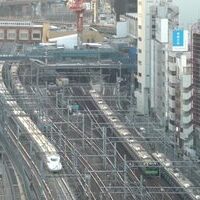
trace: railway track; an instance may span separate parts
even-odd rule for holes
[[[95,123],[98,124],[98,123],[91,112],[90,113],[90,109],[86,106],[85,107],[87,112],[91,114],[89,115],[92,116],[93,120],[97,122]],[[162,194],[163,198],[170,200],[171,200],[171,198],[168,194],[163,191],[164,195],[164,197]],[[155,197],[155,199],[159,199],[161,197]],[[90,105],[91,105],[91,104],[90,103]],[[82,137],[82,134],[81,135]]]
[[[82,156],[81,161],[82,159],[81,163],[84,163],[84,168],[89,168],[89,170],[93,172],[91,175],[93,178],[94,180],[95,178],[93,177],[96,177],[97,180],[96,183],[98,182],[98,186],[100,190],[102,190],[103,187],[105,189],[103,190],[106,190],[106,187],[97,173],[95,173],[95,169],[93,169],[93,168],[89,162],[84,158]],[[75,131],[80,133],[79,138],[83,135],[81,130],[80,130],[76,127],[70,122],[70,125]],[[92,143],[88,140],[86,140],[89,146],[93,147],[93,151],[94,149],[94,145],[93,141]],[[106,191],[107,194],[111,200],[112,199],[113,199],[111,195],[110,195],[108,191]],[[51,118],[55,118],[53,117],[52,116],[56,116],[55,114],[55,110],[51,115]],[[102,152],[100,151],[99,153],[99,151],[96,147],[95,151],[99,154]],[[63,115],[62,117],[61,115],[59,120],[62,120],[63,119]],[[63,137],[62,139],[63,143],[65,141]],[[108,158],[108,163],[110,162],[111,164],[111,162]],[[59,113],[57,113],[57,116],[61,114]],[[105,193],[105,191],[100,192]],[[121,181],[123,180],[120,177]]]
[[[91,175],[99,187],[99,188],[103,187],[101,188],[105,188],[105,186],[98,175],[99,174],[92,173]],[[88,161],[84,158],[82,158],[81,161],[85,168],[89,168],[90,170],[94,171],[92,167]],[[72,124],[71,124],[73,128],[77,130],[75,126]],[[112,196],[109,196],[111,200],[112,198],[113,200]],[[70,143],[68,144],[72,146],[72,144]],[[61,185],[61,182],[59,182],[59,185]],[[62,178],[62,182],[63,184],[63,180]],[[62,189],[63,191],[63,187],[62,185]],[[64,141],[63,138],[62,141]],[[65,184],[64,184],[65,186],[67,185]]]
[[[89,113],[89,118],[96,122],[94,123],[99,124],[98,119],[94,119],[96,118],[95,114],[91,113],[94,112],[93,111],[98,112],[95,105],[94,105],[92,109],[91,108],[88,108],[87,105],[88,103],[91,107],[91,101],[84,101],[83,106],[84,108],[85,106],[85,111]],[[83,132],[71,122],[70,123],[70,128],[74,130],[76,133],[80,133],[76,137],[80,139],[79,140],[76,144],[78,145],[82,145],[81,142],[80,138],[83,136]],[[59,109],[52,111],[51,108],[52,110],[51,106],[47,108],[49,113],[52,119],[55,114],[56,111],[57,115],[56,113],[57,118],[59,115],[59,120],[55,118],[55,120],[61,121],[62,120],[63,116],[63,114],[59,112]],[[89,135],[88,138],[85,138],[86,142],[90,147],[94,146],[98,147],[95,152],[98,152],[102,154],[102,151],[97,150],[100,147],[93,142],[87,142],[90,140]],[[95,170],[86,164],[90,162],[84,158],[84,161],[82,161],[82,162],[79,160],[83,165],[85,167],[90,169],[90,171],[94,172]],[[172,199],[165,191],[162,191],[164,195],[162,195],[162,198],[167,199]],[[62,141],[65,142],[66,140],[66,135],[68,136],[70,136],[65,133],[61,136],[63,136]],[[102,186],[101,187],[99,183],[98,186],[100,189],[105,188],[106,188],[105,185]],[[158,186],[156,181],[155,181],[154,185],[152,181],[151,181],[153,186]],[[69,123],[70,122],[65,120],[61,122],[63,122],[65,124]],[[74,136],[75,135],[69,137],[73,138],[71,139],[74,141],[76,140]],[[161,198],[159,194],[156,198],[155,196],[154,199],[159,199]],[[79,93],[78,95],[79,97],[86,95],[79,95],[82,93],[78,92]],[[74,145],[69,142],[72,147],[73,149],[74,147]],[[74,95],[76,95],[76,92],[73,91]],[[79,102],[81,102],[81,98],[79,100]],[[51,103],[47,104],[49,105],[53,104]],[[107,119],[103,118],[103,121]],[[106,193],[102,191],[101,191],[101,193]],[[108,163],[110,162],[108,158]],[[80,156],[83,153],[81,152]],[[43,95],[45,94],[41,94],[39,95]],[[86,160],[86,163],[82,163],[85,162]],[[89,131],[89,129],[86,130]],[[97,174],[96,177],[98,177]],[[80,153],[80,152],[76,152],[79,153]],[[92,110],[92,112],[90,111]],[[83,159],[82,157],[81,159]],[[160,186],[159,188],[161,188]],[[162,189],[164,190],[164,188]]]
[[[146,182],[147,180],[146,186],[150,189],[148,186],[152,186],[151,189],[154,188],[152,187],[159,188],[161,192],[162,191],[163,194],[159,194],[159,192],[153,192],[149,191],[150,193],[155,194],[154,197],[154,199],[160,200],[158,199],[162,198],[166,200],[179,199],[178,195],[170,194],[167,193],[164,188],[166,186],[170,187],[169,186],[166,182],[167,181],[151,178],[153,179],[148,179],[147,177]],[[81,101],[79,100],[79,103],[85,107],[88,112],[89,112],[93,119],[96,124],[100,124],[97,122],[99,119],[99,117],[96,117],[96,113],[98,113],[98,108],[94,104],[92,100],[85,97],[86,93],[88,96],[88,93],[82,91],[82,89],[75,89],[80,91],[76,93],[75,94],[79,96],[84,96],[82,97],[88,100],[86,101]],[[106,124],[108,124],[107,120],[102,114],[101,116],[101,123]],[[95,114],[92,113],[94,112]],[[82,98],[78,98],[80,99]],[[114,129],[113,131],[115,131]],[[82,103],[83,102],[85,103]]]
[[[20,157],[23,161],[26,166],[32,174],[36,189],[37,188],[43,188],[43,190],[40,194],[40,190],[36,191],[35,189],[35,194],[38,200],[42,195],[44,199],[51,199],[52,196],[50,191],[44,179],[41,178],[41,174],[36,166],[32,161],[29,154],[21,144],[17,137],[16,136],[13,132],[8,123],[7,118],[8,118],[16,119],[17,117],[16,113],[12,110],[11,106],[14,101],[12,97],[6,87],[4,83],[3,75],[4,71],[3,72],[5,62],[2,62],[0,68],[1,66],[0,75],[0,81],[1,89],[0,91],[1,95],[1,99],[0,99],[2,107],[3,108],[6,108],[8,113],[3,113],[3,118],[1,122],[1,132],[6,133],[7,133],[7,135],[1,134],[1,140],[5,143],[3,144],[8,144],[9,140],[12,144],[16,146],[16,149],[14,150],[14,154],[17,148]],[[13,156],[13,152],[8,147],[4,145],[5,149],[10,153],[12,159],[16,161]],[[18,167],[18,171],[23,174],[23,169],[19,168],[19,162],[17,166]],[[26,188],[26,192],[28,192],[30,188]],[[2,109],[2,112],[6,110]],[[6,118],[4,115],[8,116]],[[13,146],[12,149],[13,151]]]

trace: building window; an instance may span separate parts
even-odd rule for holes
[[[137,74],[141,77],[143,75],[140,73]]]
[[[33,33],[33,38],[35,39],[39,39],[40,37],[40,33]]]
[[[137,26],[139,27],[137,28],[142,29],[142,26],[140,25]]]
[[[186,75],[191,75],[192,71],[191,67],[183,67],[183,74]]]
[[[10,40],[16,40],[16,30],[7,30],[7,39]]]
[[[171,63],[176,63],[176,57],[168,56],[168,61]]]
[[[171,100],[175,100],[175,96],[171,96]]]
[[[0,39],[3,40],[4,40],[4,30],[0,30]]]
[[[137,50],[139,51],[137,52],[142,53],[142,50],[140,49]]]
[[[137,39],[140,41],[142,41],[142,38],[140,37]]]
[[[170,108],[170,111],[173,113],[175,113],[175,108]]]
[[[139,60],[138,63],[140,65],[142,65],[142,61]]]
[[[28,30],[20,30],[19,35],[19,40],[28,40],[29,38],[29,34]]]
[[[32,40],[41,40],[41,32],[39,31],[35,32],[33,32],[32,35]]]
[[[176,71],[172,71],[171,74],[172,76],[176,76]]]
[[[141,92],[142,90],[142,84],[140,83],[138,83],[138,91]]]
[[[19,37],[20,40],[28,40],[28,34],[26,33],[21,33]]]

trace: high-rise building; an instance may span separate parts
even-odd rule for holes
[[[192,36],[192,75],[193,89],[192,108],[194,129],[196,134],[195,133],[195,138],[194,143],[197,156],[200,157],[200,23],[197,23],[192,26],[192,32],[191,30]]]
[[[137,41],[138,55],[137,68],[138,66],[137,75],[138,87],[135,92],[135,94],[137,101],[137,111],[145,115],[153,113],[159,119],[161,124],[165,126],[172,136],[184,151],[193,153],[193,118],[191,110],[192,110],[192,79],[190,58],[191,54],[188,51],[188,31],[180,29],[184,36],[184,49],[175,49],[174,46],[173,35],[179,24],[179,11],[178,7],[173,5],[172,1],[166,0],[155,1],[153,0],[138,0],[138,30]],[[200,67],[200,58],[199,60],[197,68]],[[199,35],[199,49],[200,47],[200,33]],[[200,115],[200,106],[197,115]],[[200,95],[198,104],[200,105]],[[199,86],[200,89],[200,82],[198,82]],[[198,72],[194,75],[197,76]]]
[[[178,22],[178,14],[179,16],[178,8],[171,3],[166,0],[157,1],[153,0],[138,0],[138,40],[137,44],[138,48],[138,73],[137,71],[138,88],[135,94],[137,101],[137,109],[140,113],[144,114],[148,114],[153,111],[160,119],[163,124],[168,117],[168,87],[167,83],[168,79],[168,54],[169,44],[171,43],[171,39],[172,38],[168,37],[173,29],[177,26]]]
[[[195,24],[192,29],[192,54],[193,72],[193,118],[195,126],[200,128],[200,24]]]
[[[169,130],[177,143],[184,152],[192,153],[193,146],[194,140],[193,133],[192,112],[192,83],[191,52],[176,52],[170,51],[168,59],[169,59],[169,66],[168,70],[169,74],[168,84],[169,108]]]
[[[143,114],[148,114],[149,112],[149,103],[150,77],[150,46],[152,37],[151,34],[151,24],[150,7],[153,3],[153,0],[152,1],[142,0],[138,0],[138,8],[137,6],[138,12],[138,38],[137,42],[138,54],[138,63],[137,61],[138,69],[137,76],[138,84],[138,88],[136,92],[135,91],[135,95],[137,99],[137,110]]]

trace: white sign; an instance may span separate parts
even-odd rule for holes
[[[168,41],[168,19],[162,18],[164,19],[157,19],[156,28],[156,38],[159,42],[163,43],[167,43]]]

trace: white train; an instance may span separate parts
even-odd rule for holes
[[[104,113],[107,118],[112,125],[119,137],[122,137],[124,141],[124,145],[125,143],[129,144],[124,146],[131,154],[134,153],[134,155],[140,162],[137,164],[144,167],[140,167],[144,173],[149,176],[153,176],[157,175],[157,177],[160,173],[160,168],[159,164],[156,160],[152,158],[152,156],[147,153],[140,143],[136,143],[138,142],[136,140],[132,138],[132,134],[116,116],[110,108],[101,97],[95,90],[90,90],[90,93],[93,98],[95,102],[103,113]]]
[[[200,193],[199,189],[195,187],[193,183],[184,176],[183,174],[178,168],[174,167],[172,161],[170,161],[163,153],[155,152],[157,153],[153,153],[152,156],[161,163],[162,166],[164,171],[163,173],[167,173],[175,183],[176,184],[182,187],[179,190],[180,194],[181,193],[181,189],[186,191],[186,193],[183,192],[183,199],[190,199],[199,200],[200,198]],[[168,178],[167,176],[166,178]]]
[[[56,149],[48,140],[37,127],[33,121],[30,118],[22,109],[17,103],[16,101],[12,100],[13,98],[12,96],[7,89],[4,83],[2,75],[3,65],[5,63],[0,63],[0,91],[1,99],[3,96],[4,100],[3,104],[4,103],[6,104],[13,114],[14,119],[19,123],[21,128],[25,130],[23,131],[29,134],[29,135],[37,146],[41,153],[43,154],[44,162],[48,170],[54,172],[60,171],[62,169],[62,165],[61,163],[59,154],[58,154]],[[17,75],[17,67],[13,67],[11,72]],[[22,87],[19,84],[21,83],[17,83],[18,86]]]
[[[122,137],[124,140],[124,145],[127,150],[135,155],[141,163],[143,163],[142,169],[145,174],[155,176],[153,175],[158,175],[160,169],[164,170],[164,173],[177,185],[179,185],[183,191],[182,198],[185,200],[190,200],[188,199],[196,200],[200,200],[200,191],[196,188],[194,186],[191,181],[184,176],[180,171],[173,167],[172,162],[168,159],[167,159],[165,155],[161,153],[154,153],[151,155],[147,152],[137,140],[132,138],[132,134],[119,119],[102,98],[95,90],[90,90],[90,94],[95,102],[106,117],[109,120],[119,137]]]

